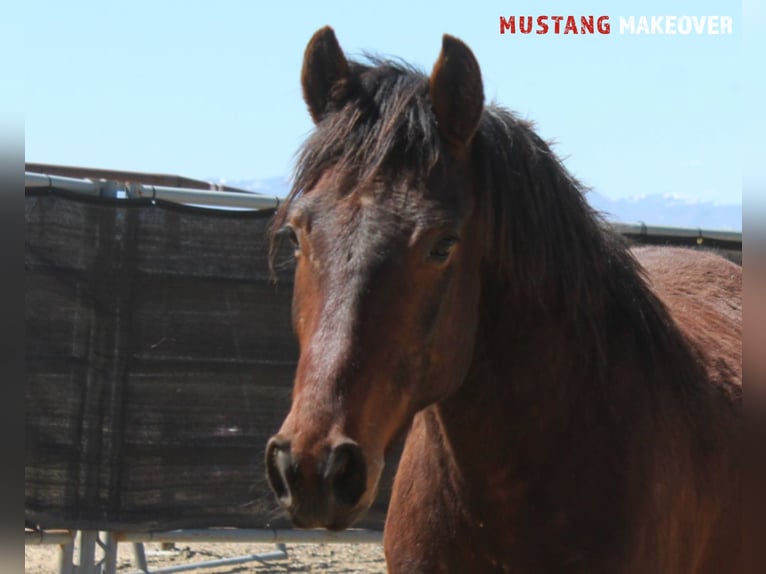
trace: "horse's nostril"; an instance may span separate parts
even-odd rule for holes
[[[269,442],[266,450],[265,463],[269,484],[276,495],[284,504],[289,504],[290,494],[289,482],[293,473],[289,442],[278,437],[273,437]]]
[[[332,450],[326,466],[325,478],[331,487],[336,500],[344,505],[353,506],[359,501],[366,488],[366,465],[363,453],[357,444],[348,442],[341,444]]]

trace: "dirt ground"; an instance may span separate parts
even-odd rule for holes
[[[188,572],[203,574],[242,574],[246,573],[261,574],[303,573],[322,574],[382,574],[386,572],[383,550],[380,544],[296,544],[287,546],[288,559],[265,562],[256,562],[212,568],[195,569]],[[276,551],[275,545],[239,543],[176,543],[173,550],[163,550],[159,543],[144,544],[149,573],[159,568],[213,560]],[[25,574],[55,574],[59,571],[57,559],[58,547],[50,545],[36,546],[25,546]],[[132,544],[118,544],[117,572],[122,573],[139,572],[133,558]]]

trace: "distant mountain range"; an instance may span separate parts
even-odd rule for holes
[[[742,204],[723,204],[718,202],[702,200],[677,194],[649,194],[637,197],[613,199],[595,192],[591,192],[586,195],[589,203],[597,210],[603,213],[609,221],[625,223],[644,223],[650,226],[662,226],[716,230],[742,231]],[[227,180],[219,178],[211,178],[210,181],[269,195],[285,198],[290,188],[290,182],[285,178],[276,177],[264,179]]]
[[[686,228],[698,228],[712,230],[742,231],[742,204],[725,204],[713,201],[707,201],[678,194],[659,194],[617,199],[608,198],[596,192],[589,192],[587,198],[592,207],[603,213],[608,220],[623,223],[644,223],[651,226],[664,226]]]
[[[291,186],[289,179],[282,177],[274,177],[262,179],[236,179],[214,178],[208,178],[208,181],[241,189],[278,197],[283,198],[288,194]]]

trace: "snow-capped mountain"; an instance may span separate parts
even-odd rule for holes
[[[604,214],[609,221],[624,223],[643,223],[647,225],[734,231],[742,231],[742,204],[725,204],[713,201],[707,201],[675,194],[665,194],[645,195],[638,197],[614,199],[603,196],[596,192],[590,192],[586,196],[591,206]]]

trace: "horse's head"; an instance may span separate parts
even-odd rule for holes
[[[386,451],[410,423],[415,412],[453,393],[466,375],[473,351],[479,294],[480,232],[472,178],[471,143],[483,111],[483,89],[478,65],[471,51],[459,40],[445,35],[441,53],[429,77],[388,61],[369,66],[347,61],[330,27],[317,32],[307,46],[302,73],[303,94],[317,128],[300,156],[295,188],[275,219],[275,229],[292,241],[297,255],[292,320],[301,347],[291,409],[278,434],[269,441],[265,457],[270,485],[298,527],[346,528],[367,510],[375,498]]]

